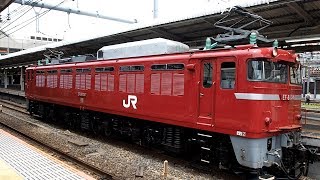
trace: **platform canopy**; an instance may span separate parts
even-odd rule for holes
[[[11,4],[14,0],[1,0],[0,3],[0,12],[1,12]]]
[[[206,37],[213,37],[223,32],[221,29],[214,27],[214,23],[221,19],[225,15],[220,8],[209,12],[190,17],[186,17],[179,19],[158,21],[150,24],[145,24],[131,25],[128,29],[118,32],[84,39],[80,39],[72,42],[64,41],[24,50],[0,57],[0,66],[4,67],[22,64],[29,64],[45,57],[43,55],[47,48],[51,48],[65,52],[65,56],[69,56],[81,54],[96,54],[97,50],[104,46],[147,39],[160,37],[181,42],[195,48],[203,47],[205,42]],[[254,0],[249,0],[241,5],[250,12],[255,13],[268,20],[272,21],[271,25],[265,29],[259,33],[271,38],[278,38],[280,46],[302,52],[305,51],[320,50],[320,18],[320,0]]]

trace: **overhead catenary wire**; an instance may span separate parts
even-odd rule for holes
[[[35,16],[31,18],[18,25],[17,25],[12,28],[6,31],[9,31],[13,29],[14,28],[18,27],[18,26],[27,22],[28,22],[28,23],[24,25],[21,27],[20,27],[12,32],[6,34],[10,35],[16,32],[30,24],[34,21],[35,21],[37,17]],[[44,15],[51,11],[52,9],[52,8],[39,14],[38,18],[40,18]],[[62,1],[58,4],[55,6],[53,7],[57,7],[59,6],[67,0],[64,0]],[[0,39],[2,39],[6,37],[7,36],[4,36],[0,37]]]
[[[4,27],[1,28],[0,31],[4,32],[9,31],[4,29],[8,27],[9,27],[9,26],[19,19],[33,8],[30,8],[30,9],[24,12],[25,13],[19,13],[23,15],[21,15],[17,18],[13,20],[8,24]],[[25,9],[25,10],[29,8],[28,7],[26,8]]]
[[[18,7],[17,8],[10,12],[9,12],[11,17],[13,17],[17,14],[21,13],[21,11],[17,12],[17,11],[22,9],[22,8],[26,6],[22,5]],[[4,24],[10,20],[8,20],[6,18],[6,20],[1,23]],[[30,3],[30,2],[34,0],[29,0],[28,2]]]
[[[34,8],[32,7],[29,8],[29,9],[22,14],[17,18],[10,23],[6,25],[6,26],[1,28],[0,30],[3,31],[5,31],[4,29],[11,25],[12,24],[17,20],[19,19],[27,13],[32,9]],[[13,27],[14,28],[18,26],[22,24],[20,24]],[[8,30],[5,30],[8,31],[12,29],[12,28]],[[37,0],[40,1],[42,0]]]
[[[20,14],[22,14],[25,10],[29,8],[28,6],[22,5],[18,7],[12,11],[10,13],[11,18],[15,17]],[[3,25],[11,20],[7,20],[7,19],[1,23],[3,24]],[[30,0],[28,1],[26,2],[28,3],[34,3],[34,0]],[[38,0],[35,2],[39,2],[43,0]]]

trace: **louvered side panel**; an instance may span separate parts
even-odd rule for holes
[[[91,89],[91,74],[86,74],[85,77],[86,78],[85,81],[85,89],[87,90]]]
[[[108,74],[108,91],[114,91],[114,75]]]
[[[144,74],[136,74],[136,87],[135,92],[138,93],[144,93]]]
[[[65,80],[65,75],[60,75],[60,86],[59,84],[60,88],[64,89],[62,88],[65,88],[64,84],[65,86],[65,82],[64,78]]]
[[[121,74],[119,78],[119,91],[122,92],[126,92],[126,74]]]
[[[45,87],[45,82],[46,84],[45,80],[46,82],[46,77],[43,75],[41,75],[41,87]]]
[[[47,86],[48,88],[52,88],[53,85],[51,84],[53,84],[52,75],[48,75],[47,78]]]
[[[128,74],[127,77],[127,92],[130,93],[134,93],[135,87],[135,74]]]
[[[85,74],[81,74],[80,77],[80,88],[81,90],[85,90],[85,84],[86,86],[85,81],[86,79]]]
[[[81,76],[82,75],[78,74],[76,76],[76,80],[75,87],[76,85],[75,89],[80,89],[81,85]]]
[[[67,80],[68,83],[67,84],[67,89],[72,89],[73,83],[73,76],[71,75],[67,75],[68,82]]]
[[[173,95],[176,96],[183,96],[184,94],[184,74],[180,74],[176,73],[173,76]]]
[[[53,88],[57,88],[58,80],[58,79],[57,75],[53,75]]]
[[[107,89],[107,74],[101,74],[101,91],[106,91]]]
[[[160,74],[152,74],[151,77],[151,94],[159,95],[160,93]]]
[[[40,87],[40,83],[41,79],[39,75],[37,75],[36,78],[36,87]]]
[[[100,85],[101,81],[100,75],[101,76],[100,74],[96,74],[95,77],[95,89],[96,91],[100,91],[101,83]]]
[[[172,73],[162,73],[161,80],[161,95],[171,95],[172,93]]]

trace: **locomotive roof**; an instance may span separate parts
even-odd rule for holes
[[[248,58],[273,58],[272,51],[276,48],[270,47],[266,47],[258,48],[251,45],[244,46],[239,46],[235,48],[230,48],[226,49],[226,48],[210,50],[199,50],[180,53],[169,54],[161,55],[156,55],[136,57],[118,59],[108,60],[99,60],[83,62],[75,63],[71,63],[54,65],[34,66],[26,69],[36,69],[59,68],[69,68],[74,66],[79,67],[91,66],[93,65],[98,66],[100,65],[119,63],[119,64],[126,63],[136,64],[141,62],[152,61],[159,61],[191,59],[197,59],[210,58],[232,56],[244,56]],[[277,49],[278,55],[274,58],[277,60],[281,60],[296,63],[296,55],[290,51],[279,49]]]

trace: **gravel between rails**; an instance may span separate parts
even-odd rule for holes
[[[11,127],[16,128],[32,137],[36,137],[44,142],[52,144],[57,148],[81,159],[103,169],[111,174],[116,179],[164,179],[162,175],[163,167],[163,160],[169,160],[169,175],[167,179],[240,179],[237,176],[221,171],[206,172],[188,167],[185,166],[189,165],[184,161],[148,150],[125,142],[114,142],[114,140],[100,140],[87,137],[39,121],[27,115],[4,108],[3,109],[3,113],[0,114],[0,121],[5,124]],[[143,178],[135,177],[136,172],[139,167],[143,167]],[[77,145],[74,143],[69,142],[74,141],[80,142],[86,145]],[[10,116],[6,114],[4,114],[9,112]]]

